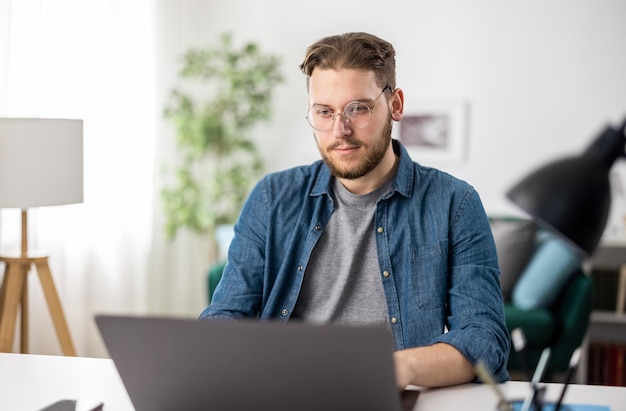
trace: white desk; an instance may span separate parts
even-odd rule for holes
[[[34,411],[60,399],[96,399],[104,402],[106,411],[133,411],[132,405],[112,361],[108,359],[103,359],[0,353],[0,410],[13,411]],[[415,411],[469,410],[496,411],[497,400],[488,386],[477,384],[468,384],[460,386],[438,389],[422,390]],[[626,387],[612,387],[573,385],[568,390],[566,397],[567,403],[596,403],[610,406],[612,411],[626,411]],[[530,388],[527,383],[519,382],[509,382],[501,386],[508,398],[523,398]],[[556,400],[560,392],[560,384],[548,384],[547,400]]]
[[[35,411],[60,399],[91,399],[104,401],[106,411],[132,411],[133,407],[114,365],[110,359],[104,359],[23,354],[0,353],[0,411]]]
[[[415,411],[459,410],[496,411],[497,399],[490,387],[480,384],[466,384],[459,386],[426,390],[420,393]],[[567,390],[564,402],[574,404],[593,404],[610,406],[611,411],[626,411],[626,387],[617,387],[582,385],[571,385]],[[502,390],[507,399],[523,399],[530,390],[528,382],[512,381],[501,385]],[[556,402],[561,392],[562,384],[545,384],[547,387],[546,400]]]

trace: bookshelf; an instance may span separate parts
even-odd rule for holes
[[[626,342],[626,314],[613,312],[614,311],[595,310],[591,316],[591,323],[590,334],[597,338],[601,338],[609,340],[614,340],[617,342]]]
[[[586,345],[586,382],[590,384],[613,385],[626,386],[626,315],[625,311],[626,297],[626,245],[603,245],[594,254],[589,263],[589,269],[594,281],[594,310],[591,316]]]

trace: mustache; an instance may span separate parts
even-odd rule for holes
[[[340,140],[335,142],[326,148],[326,151],[329,152],[337,148],[346,144],[357,147],[358,146],[363,146],[363,143],[354,139],[351,137],[345,137],[345,136]]]

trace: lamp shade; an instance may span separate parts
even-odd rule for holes
[[[19,208],[24,210],[33,207],[79,203],[83,201],[83,120],[28,118],[0,118],[0,208]]]
[[[589,256],[595,251],[601,239],[609,214],[611,203],[609,172],[616,159],[625,156],[624,147],[626,142],[623,127],[619,131],[608,126],[582,155],[561,159],[542,167],[531,173],[508,191],[507,197],[527,212],[541,224],[552,230],[584,255]]]

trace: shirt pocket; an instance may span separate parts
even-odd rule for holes
[[[439,241],[432,243],[416,247],[411,251],[411,270],[410,281],[411,295],[417,298],[416,303],[420,309],[439,309],[446,305],[447,298],[448,278],[448,264],[447,241]]]

